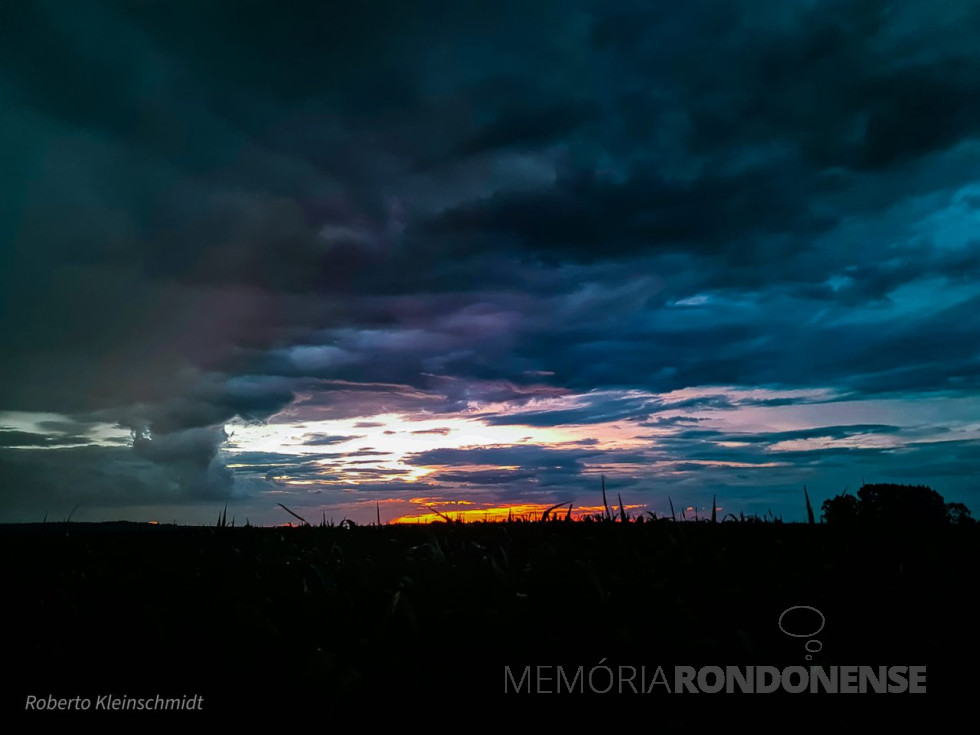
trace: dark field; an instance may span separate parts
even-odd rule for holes
[[[576,711],[576,700],[605,711],[640,707],[661,726],[695,724],[711,714],[796,719],[849,711],[871,719],[913,710],[941,722],[961,708],[969,713],[977,681],[977,571],[980,560],[980,527],[966,525],[908,532],[774,523],[519,523],[317,528],[190,528],[128,524],[53,524],[0,527],[0,568],[4,589],[5,663],[12,680],[2,694],[3,715],[23,714],[27,695],[94,698],[107,693],[132,697],[203,695],[203,713],[236,719],[266,712],[287,717],[300,712],[326,717],[340,710],[378,719],[408,713],[429,717],[464,706],[472,713]],[[662,666],[673,691],[673,666],[804,666],[927,666],[926,694],[670,694],[660,685],[648,694],[633,694]],[[586,673],[601,662],[615,671],[613,691],[580,699],[555,681],[559,664],[570,680],[580,665]],[[544,667],[543,684],[505,693],[506,665],[518,681],[526,666]],[[798,639],[779,630],[781,612],[802,604],[820,610],[826,626],[813,636],[817,614],[799,609],[783,620]],[[130,717],[191,719],[202,713],[129,713]],[[620,666],[635,668],[636,678],[621,687]],[[804,660],[808,639],[822,643],[811,661]],[[600,691],[609,679],[595,676]],[[56,716],[34,711],[32,719]]]

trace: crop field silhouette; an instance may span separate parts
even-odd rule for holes
[[[3,694],[5,708],[22,709],[25,696],[51,691],[94,697],[105,692],[203,696],[210,713],[275,712],[285,706],[340,707],[368,703],[472,702],[497,707],[545,694],[628,697],[671,714],[664,722],[692,727],[714,708],[730,712],[749,706],[815,708],[817,695],[688,694],[640,686],[639,674],[618,691],[594,692],[583,678],[564,691],[574,672],[600,665],[643,673],[644,686],[658,667],[851,665],[927,667],[926,693],[823,695],[821,709],[845,697],[894,713],[950,701],[971,685],[976,568],[980,558],[980,526],[966,522],[908,528],[882,524],[794,523],[735,516],[686,521],[610,512],[576,522],[553,512],[538,520],[357,526],[352,523],[266,528],[230,525],[224,515],[213,528],[134,524],[50,523],[0,527],[9,630],[17,632],[6,650],[17,679]],[[808,640],[785,628],[782,613],[793,608],[816,610],[824,622]]]

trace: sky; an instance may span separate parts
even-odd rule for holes
[[[13,2],[0,7],[0,522],[128,520],[212,524],[225,506],[229,520],[267,525],[295,521],[282,505],[311,522],[494,517],[571,503],[576,514],[598,511],[603,476],[610,501],[635,513],[769,513],[804,521],[804,486],[815,504],[866,482],[924,484],[980,514],[980,6],[972,0],[925,2],[774,0],[664,2],[564,0],[289,2],[267,0]]]

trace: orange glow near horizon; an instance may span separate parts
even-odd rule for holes
[[[448,508],[416,515],[403,515],[389,522],[393,524],[424,524],[449,520],[464,522],[498,522],[507,521],[509,517],[514,520],[540,520],[544,512],[555,504],[535,503],[526,503],[503,506],[482,508],[468,508],[460,510]],[[572,520],[580,520],[589,516],[606,514],[603,506],[572,506]],[[553,509],[551,517],[564,520],[569,510],[566,504]],[[458,505],[474,505],[467,501],[440,501],[439,506]],[[632,513],[646,507],[644,504],[623,505],[626,511]],[[619,518],[619,505],[614,508],[610,505],[610,510],[615,518]],[[411,499],[415,503],[426,499]],[[436,503],[426,503],[430,508]]]

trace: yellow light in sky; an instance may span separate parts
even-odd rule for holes
[[[476,471],[476,463],[466,467],[455,461],[426,466],[417,456],[428,451],[524,446],[582,450],[581,466],[588,471],[643,476],[653,468],[669,473],[677,472],[674,461],[659,456],[651,462],[623,462],[619,456],[603,462],[603,452],[633,450],[642,453],[656,447],[661,436],[676,434],[676,427],[623,419],[587,423],[538,426],[542,415],[588,415],[588,408],[608,400],[627,400],[654,408],[701,397],[720,396],[735,401],[786,397],[816,401],[827,397],[827,391],[773,391],[759,388],[711,387],[680,390],[661,395],[637,391],[598,391],[533,398],[518,405],[505,402],[472,404],[452,415],[384,413],[339,419],[302,420],[290,406],[262,425],[250,424],[236,420],[226,427],[230,437],[224,448],[235,469],[258,463],[274,467],[281,483],[287,485],[316,485],[352,488],[362,484],[417,482],[446,468],[462,471]],[[691,411],[702,426],[722,431],[744,432],[781,430],[773,426],[781,417],[789,429],[800,422],[803,412],[817,405],[759,407],[750,403],[735,410],[705,405]],[[683,459],[683,463],[711,467],[754,468],[783,466],[776,446],[770,463]],[[507,417],[519,422],[524,415],[531,424],[490,424],[485,417]],[[267,454],[264,463],[248,458],[236,463],[236,453]],[[288,477],[290,465],[302,466],[295,479]],[[736,437],[722,442],[733,449],[741,445]],[[669,410],[669,415],[689,416],[686,410]],[[515,468],[502,465],[487,467],[501,472]]]
[[[416,420],[399,414],[383,414],[347,419],[309,421],[293,424],[269,423],[257,426],[234,421],[226,428],[232,436],[227,445],[239,451],[264,452],[300,455],[330,453],[348,453],[367,446],[399,456],[434,448],[457,448],[515,444],[525,442],[549,444],[572,440],[576,437],[562,428],[517,426],[513,425],[489,425],[475,419],[452,417]],[[351,437],[347,440],[324,445],[304,444],[319,435],[334,437]]]
[[[309,421],[298,423],[269,423],[261,425],[232,422],[226,428],[230,436],[226,446],[231,453],[250,452],[297,456],[317,456],[316,465],[322,468],[322,484],[357,484],[365,475],[377,481],[377,471],[384,471],[386,479],[414,482],[433,472],[431,468],[410,464],[406,461],[409,455],[435,449],[460,449],[521,444],[553,445],[576,440],[579,434],[560,427],[531,427],[520,425],[489,425],[477,419],[454,417],[415,419],[398,414],[382,414],[348,419]],[[281,478],[288,484],[308,484],[309,480],[300,481]],[[310,444],[318,438],[325,438],[328,443]]]

